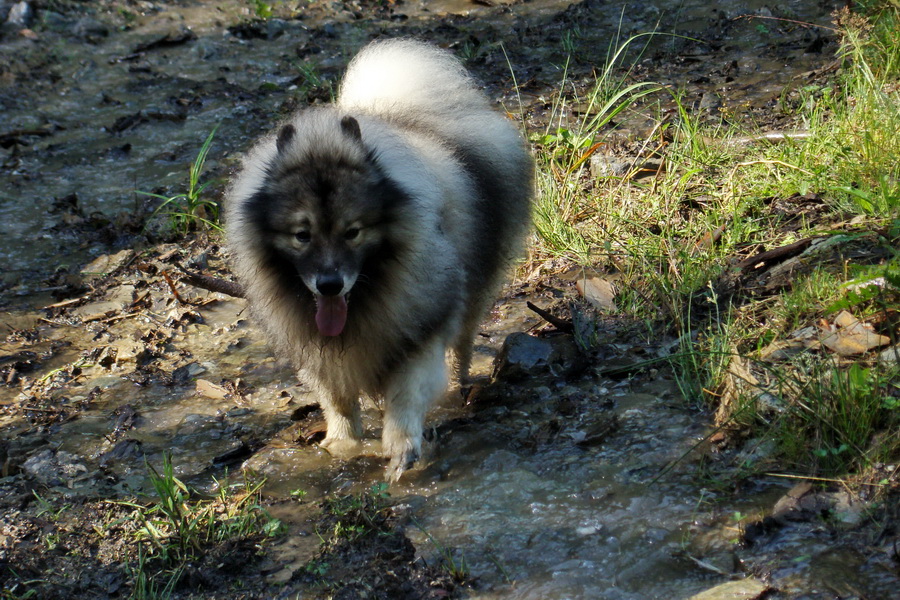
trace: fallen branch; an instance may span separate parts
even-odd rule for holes
[[[238,283],[190,271],[176,263],[177,269],[181,272],[183,281],[198,288],[205,289],[209,291],[221,293],[235,297],[242,298],[246,297],[243,287]]]
[[[549,323],[555,326],[558,330],[569,333],[574,333],[574,326],[571,322],[554,316],[545,310],[538,307],[529,301],[527,301],[526,306]]]
[[[756,254],[738,263],[737,267],[742,270],[749,270],[764,262],[769,262],[782,261],[795,256],[801,253],[809,247],[816,237],[812,237],[803,239],[791,244]]]

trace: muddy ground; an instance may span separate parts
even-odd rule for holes
[[[582,95],[616,39],[654,30],[686,37],[661,36],[627,56],[628,79],[669,84],[703,120],[754,122],[767,131],[794,127],[787,112],[799,88],[827,77],[835,65],[833,32],[795,22],[829,23],[830,3],[789,3],[776,9],[755,2],[614,4],[549,0],[499,1],[243,3],[72,1],[30,2],[31,14],[0,29],[0,245],[3,336],[0,399],[0,592],[3,598],[94,598],[165,597],[164,583],[175,580],[174,598],[686,598],[733,578],[746,582],[742,597],[886,599],[897,586],[895,513],[870,513],[858,495],[742,478],[740,465],[767,459],[765,439],[732,449],[703,444],[712,416],[684,400],[664,359],[675,346],[669,331],[650,335],[645,325],[597,315],[575,288],[581,272],[562,261],[546,260],[508,287],[484,328],[475,365],[478,383],[464,398],[455,389],[431,417],[430,453],[406,481],[385,492],[376,486],[384,463],[377,457],[378,407],[366,411],[372,452],[353,461],[335,461],[315,445],[323,433],[318,407],[248,321],[241,300],[186,284],[181,267],[229,280],[220,237],[207,233],[175,234],[149,191],[168,197],[185,189],[188,165],[209,133],[218,125],[204,178],[216,200],[241,151],[279,118],[300,106],[327,101],[347,60],[364,41],[382,35],[415,35],[455,50],[506,110],[524,119],[531,131],[544,131],[564,78],[567,91]],[[270,537],[257,532],[203,545],[174,580],[158,558],[141,561],[153,549],[139,536],[133,505],[154,502],[147,465],[159,468],[166,452],[198,498],[214,494],[226,473],[243,469],[267,480],[261,505],[284,526]],[[526,299],[583,328],[578,336],[560,330],[524,307]],[[621,126],[624,152],[657,112],[649,105],[645,115]],[[7,20],[13,3],[0,0],[0,19]],[[577,99],[565,117],[579,117]]]

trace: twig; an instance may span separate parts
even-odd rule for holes
[[[188,304],[180,295],[175,286],[173,281],[167,271],[163,271],[162,274],[164,278],[175,298],[180,304],[184,305]]]
[[[235,297],[242,298],[246,297],[243,287],[238,283],[190,271],[176,262],[175,266],[181,272],[183,280],[193,286],[210,291],[221,293]]]
[[[536,306],[528,300],[526,306],[549,323],[553,325],[559,330],[563,332],[572,333],[574,332],[574,326],[571,322],[554,316],[548,312]]]
[[[45,306],[41,310],[51,309],[56,308],[61,308],[67,306],[86,300],[90,297],[90,294],[83,296],[66,300]]]
[[[698,566],[709,571],[730,579],[734,579],[739,576],[734,573],[730,573],[716,566],[708,561],[698,558],[687,552],[683,552],[683,556],[692,561]]]
[[[742,270],[748,270],[764,262],[769,262],[777,260],[784,260],[797,255],[806,250],[817,237],[809,237],[785,246],[783,246],[757,254],[738,263],[737,267]]]

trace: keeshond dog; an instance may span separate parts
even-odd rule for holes
[[[327,434],[321,445],[338,454],[357,451],[363,434],[359,401],[361,394],[381,400],[384,413],[381,448],[390,459],[386,478],[394,481],[419,458],[426,410],[448,387],[446,356],[452,350],[460,378],[465,378],[478,326],[497,294],[505,272],[521,250],[529,226],[534,164],[515,124],[494,109],[459,62],[447,51],[419,41],[396,39],[370,43],[351,61],[334,104],[300,111],[250,150],[226,198],[226,233],[236,275],[245,288],[252,310],[279,351],[292,359],[302,378],[318,396],[327,421]]]

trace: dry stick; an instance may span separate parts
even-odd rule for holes
[[[242,298],[246,297],[243,287],[237,283],[206,275],[190,271],[176,262],[176,267],[183,275],[182,279],[186,282],[196,287],[210,291],[221,293],[235,297]]]
[[[574,331],[574,326],[571,322],[561,319],[538,307],[529,301],[527,301],[526,306],[545,320],[556,327],[559,330],[564,332],[573,333]]]
[[[176,288],[170,276],[167,271],[163,271],[162,274],[171,291],[175,298],[180,304],[184,305],[189,304],[184,300],[183,300]]]
[[[737,267],[742,270],[748,270],[763,262],[778,260],[783,260],[797,255],[804,251],[818,237],[809,237],[788,245],[780,247],[757,254],[738,263]]]

